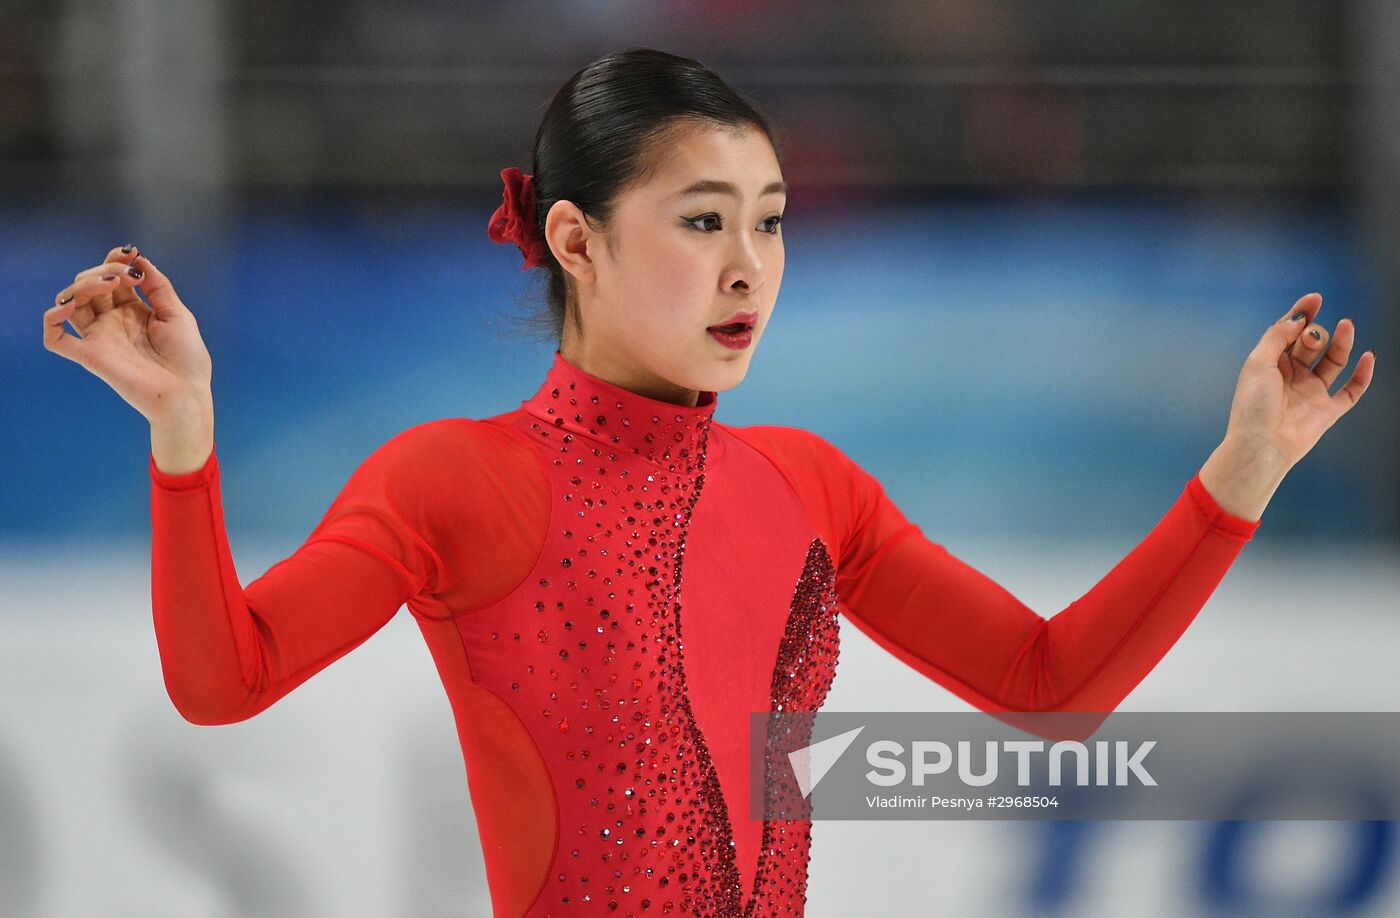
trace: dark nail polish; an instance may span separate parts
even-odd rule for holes
[[[1319,332],[1315,329],[1310,331],[1311,336],[1316,340],[1320,340],[1321,336]]]
[[[140,269],[134,266],[128,268],[127,273],[134,278],[140,279],[144,276],[144,272]]]
[[[75,295],[76,294],[71,293],[66,297],[59,301],[59,305],[63,305],[73,300]]]
[[[1306,313],[1303,311],[1298,311],[1290,317],[1290,321],[1296,321],[1305,317]]]
[[[108,281],[116,279],[117,275],[115,274],[107,274],[99,276],[101,280]]]
[[[134,244],[127,244],[122,247],[121,251],[124,253],[129,254],[133,249],[135,247]]]

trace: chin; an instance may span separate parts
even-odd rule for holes
[[[707,387],[715,391],[720,391],[737,386],[746,376],[752,356],[752,347],[745,352],[728,359],[721,358],[721,370],[716,375],[715,384]]]

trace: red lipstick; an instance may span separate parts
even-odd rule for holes
[[[758,317],[757,311],[736,312],[721,323],[707,327],[707,331],[715,340],[732,349],[744,349],[752,343],[752,331]]]

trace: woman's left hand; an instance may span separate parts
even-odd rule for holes
[[[1260,465],[1275,465],[1284,473],[1300,460],[1341,416],[1355,406],[1372,381],[1376,354],[1369,350],[1361,355],[1347,383],[1331,395],[1329,391],[1349,361],[1355,337],[1354,323],[1346,317],[1338,321],[1335,336],[1316,321],[1323,298],[1316,292],[1301,297],[1292,308],[1266,331],[1246,360],[1238,378],[1227,427],[1226,441]]]

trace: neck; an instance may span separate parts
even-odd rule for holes
[[[575,338],[565,338],[557,351],[569,363],[596,378],[649,399],[695,408],[701,395],[700,391],[676,385],[634,366],[629,366],[600,352],[595,348],[587,348]]]
[[[554,360],[542,385],[532,397],[523,401],[521,406],[534,417],[541,436],[584,438],[605,450],[599,456],[629,453],[674,472],[695,472],[701,467],[708,432],[717,401],[716,391],[700,390],[693,405],[677,404],[628,389],[593,374],[572,363],[561,351],[554,351]]]

